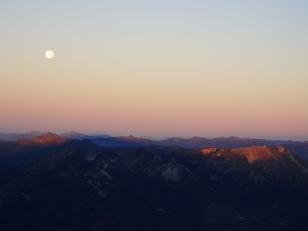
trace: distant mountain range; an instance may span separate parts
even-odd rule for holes
[[[5,141],[13,141],[33,143],[39,142],[38,140],[43,138],[42,142],[49,142],[44,140],[46,135],[57,137],[55,141],[56,142],[67,140],[89,140],[100,146],[107,147],[131,147],[154,146],[176,146],[186,148],[218,147],[219,148],[232,148],[249,146],[253,145],[257,146],[261,146],[265,145],[270,146],[282,145],[286,147],[294,153],[308,160],[308,141],[304,142],[300,141],[284,140],[275,140],[251,138],[229,137],[210,138],[200,137],[185,138],[177,137],[168,138],[160,140],[154,140],[132,136],[121,136],[113,137],[105,134],[99,135],[88,135],[76,132],[63,133],[58,135],[50,133],[29,132],[31,133],[18,134],[16,133],[10,134],[0,133],[0,140]],[[37,139],[36,141],[31,139]]]
[[[32,138],[40,135],[48,134],[52,134],[54,133],[46,132],[48,133],[43,133],[36,131],[31,131],[33,132],[23,133],[0,133],[0,141],[15,141],[19,140],[32,139]],[[71,139],[80,139],[78,140],[86,139],[105,138],[110,137],[111,136],[103,134],[97,135],[88,135],[72,131],[70,132],[59,134],[58,135],[64,138]]]

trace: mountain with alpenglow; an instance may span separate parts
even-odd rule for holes
[[[30,139],[25,139],[16,141],[20,144],[25,145],[58,145],[67,142],[67,139],[61,136],[57,135],[53,133],[44,133],[46,134],[42,134],[34,136]]]
[[[185,148],[172,145],[153,145],[150,140],[144,139],[149,143],[138,146],[127,143],[120,147],[108,146],[99,146],[89,139],[85,140],[73,140],[49,133],[33,137],[26,142],[0,142],[0,166],[7,166],[0,173],[0,222],[2,230],[79,230],[214,230],[306,230],[308,223],[306,217],[308,190],[307,162],[283,145],[260,145],[227,148],[208,146],[193,148]],[[133,137],[121,138],[125,142],[139,142],[140,138]],[[6,163],[2,160],[11,160]]]

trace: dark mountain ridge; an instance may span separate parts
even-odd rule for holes
[[[60,145],[19,145],[22,147],[36,149],[48,147],[49,152],[6,174],[1,178],[0,189],[0,222],[2,230],[123,230],[246,230],[254,231],[261,230],[305,230],[307,226],[306,212],[308,197],[307,176],[305,162],[283,146],[253,146],[238,148],[227,148],[207,147],[190,149],[172,146],[114,147],[100,147],[89,141],[74,140]]]

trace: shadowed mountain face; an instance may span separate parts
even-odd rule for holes
[[[48,147],[49,151],[34,159],[26,165],[2,175],[0,186],[0,223],[3,230],[148,230],[287,230],[306,230],[308,223],[306,215],[308,196],[308,182],[305,162],[293,154],[284,146],[252,146],[240,148],[206,148],[188,149],[177,147],[154,146],[113,148],[99,147],[88,141],[72,141],[56,145],[21,145],[38,151],[43,147]]]
[[[14,169],[23,166],[32,161],[36,159],[44,156],[55,151],[60,150],[64,147],[74,142],[75,141],[68,141],[64,143],[60,139],[61,143],[56,143],[54,139],[50,144],[51,140],[48,140],[47,144],[41,144],[43,140],[38,140],[41,142],[34,142],[29,140],[26,142],[23,141],[19,142],[6,142],[0,143],[0,179],[1,177],[1,173],[4,173],[8,171],[14,171]]]
[[[286,144],[285,146],[294,153],[295,153],[303,158],[308,160],[308,143],[307,141],[305,142],[295,142]]]

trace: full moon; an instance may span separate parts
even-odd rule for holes
[[[54,58],[54,51],[50,50],[47,50],[45,53],[45,57],[48,59],[50,59]]]

